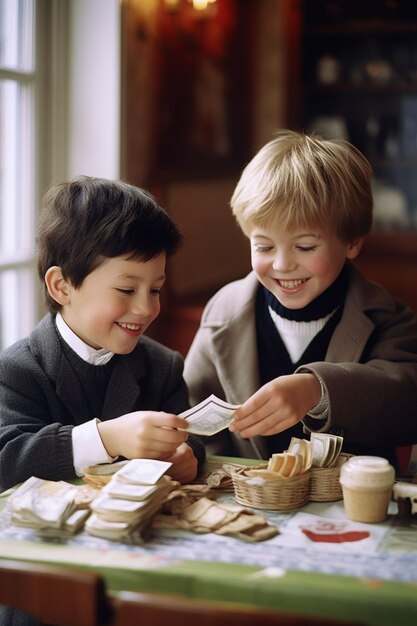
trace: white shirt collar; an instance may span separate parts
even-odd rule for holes
[[[87,344],[77,336],[65,322],[60,312],[58,312],[56,316],[56,324],[60,334],[64,340],[80,358],[89,363],[95,365],[106,365],[114,355],[114,353],[104,348],[96,350]]]

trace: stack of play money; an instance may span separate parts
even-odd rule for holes
[[[343,437],[328,433],[311,433],[310,441],[293,437],[288,448],[288,452],[293,453],[301,453],[304,458],[308,458],[308,464],[317,467],[332,467],[336,466],[342,449],[343,441]]]
[[[163,475],[172,464],[168,462],[144,459],[134,459],[125,464],[122,468],[112,475],[111,479],[103,488],[100,495],[91,505],[92,513],[85,526],[88,533],[92,535],[109,539],[126,539],[134,534],[136,538],[163,505],[171,491],[178,486],[178,483]]]
[[[54,536],[65,536],[74,534],[81,528],[90,513],[89,506],[92,500],[97,496],[98,492],[86,486],[76,486],[63,481],[49,481],[35,477],[31,477],[21,484],[9,499],[8,505],[11,512],[11,522],[17,525],[36,529],[40,534]]]
[[[336,466],[342,449],[343,441],[343,437],[327,433],[312,433],[310,439],[310,443],[312,459],[312,465],[319,467],[332,467]]]

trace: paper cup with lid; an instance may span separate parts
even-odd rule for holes
[[[395,478],[395,470],[385,458],[374,456],[353,456],[341,467],[340,482],[342,486],[344,503],[346,517],[353,521],[373,523],[384,521],[387,517],[389,505]]]

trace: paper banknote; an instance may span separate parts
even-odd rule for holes
[[[202,402],[190,409],[180,414],[180,416],[185,418],[189,423],[187,432],[199,435],[210,436],[228,427],[232,420],[235,411],[241,405],[233,405],[224,401],[212,394]]]

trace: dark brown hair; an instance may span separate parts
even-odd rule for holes
[[[81,176],[71,181],[52,186],[44,196],[38,229],[38,273],[43,282],[47,270],[53,266],[59,266],[65,279],[71,283],[73,287],[79,288],[86,276],[92,272],[105,258],[127,255],[145,262],[163,252],[168,256],[175,253],[181,243],[182,237],[177,227],[165,210],[161,208],[149,193],[125,182],[85,176]],[[51,298],[45,286],[45,294],[48,306],[51,311],[59,311],[60,305]]]

